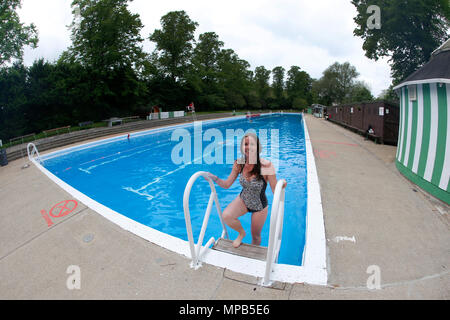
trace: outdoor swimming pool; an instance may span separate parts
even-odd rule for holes
[[[255,131],[259,136],[263,145],[262,157],[271,160],[276,166],[278,179],[284,178],[288,183],[285,196],[284,223],[281,248],[278,263],[300,266],[302,262],[305,240],[307,201],[307,167],[303,121],[301,114],[271,114],[249,119],[239,117],[223,120],[206,121],[136,133],[127,138],[127,135],[100,141],[43,156],[43,166],[55,176],[83,194],[101,204],[139,223],[174,237],[187,241],[187,235],[182,202],[185,186],[190,177],[197,171],[208,171],[225,180],[231,171],[233,160],[240,156],[240,140],[244,133],[250,129]],[[198,179],[191,190],[190,207],[192,225],[195,242],[199,235],[210,192],[209,184],[203,179]],[[225,190],[216,185],[219,200],[222,210],[239,194],[241,187],[237,179],[231,187]],[[218,238],[223,231],[215,207],[213,209],[204,239],[212,237]],[[262,246],[267,246],[270,220],[270,211],[273,198],[272,190],[268,184],[266,192],[269,203],[269,214],[262,231]],[[239,218],[247,233],[243,243],[251,243],[250,222],[251,213]],[[230,238],[234,239],[238,234],[228,227]]]

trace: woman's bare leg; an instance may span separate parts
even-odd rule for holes
[[[248,212],[248,211],[242,199],[241,199],[239,195],[224,209],[223,214],[223,219],[226,224],[234,230],[239,233],[238,237],[233,241],[233,247],[238,248],[246,234],[238,218]]]
[[[268,214],[268,207],[266,207],[266,208],[260,211],[252,213],[251,222],[252,244],[256,245],[260,245],[261,241],[261,232]]]

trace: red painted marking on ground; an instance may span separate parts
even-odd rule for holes
[[[329,159],[331,157],[335,157],[336,155],[337,154],[333,151],[324,150],[314,149],[314,154],[318,157],[322,159]]]
[[[77,206],[77,201],[73,200],[65,200],[61,202],[52,207],[52,208],[49,213],[52,217],[56,218],[63,217],[67,215],[73,211]],[[55,209],[55,215],[53,212]]]
[[[360,145],[350,143],[338,142],[334,141],[320,140],[310,140],[312,141],[326,143],[337,144],[351,146],[358,146]]]
[[[52,224],[53,226],[53,223],[45,210],[41,210],[41,214],[46,221],[48,225],[49,228]]]

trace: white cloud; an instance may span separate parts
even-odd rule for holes
[[[22,8],[18,10],[21,21],[26,24],[34,23],[38,30],[39,41],[38,48],[34,49],[26,47],[24,51],[24,59],[26,65],[31,65],[34,60],[41,58],[51,61],[57,60],[64,49],[71,45],[70,32],[67,27],[72,21],[71,6],[70,8],[71,0],[26,0],[22,2]]]
[[[341,63],[348,61],[355,66],[360,74],[359,80],[365,81],[371,87],[373,95],[377,95],[391,84],[390,71],[386,59],[375,61],[366,58],[362,49],[362,39],[353,36],[354,24],[353,18],[357,13],[350,1],[320,0],[271,0],[247,1],[239,0],[219,1],[193,0],[189,1],[173,0],[160,1],[134,0],[128,5],[131,11],[139,14],[143,25],[142,35],[145,39],[144,50],[151,53],[155,46],[147,38],[156,28],[160,28],[160,18],[170,11],[185,10],[191,19],[199,24],[196,33],[197,38],[200,33],[212,31],[218,34],[220,40],[224,42],[224,47],[233,49],[240,57],[250,63],[252,69],[262,64],[268,69],[272,69],[276,66],[282,66],[287,70],[295,64],[315,78],[319,78],[327,67],[337,61]],[[34,50],[27,48],[25,52],[25,62],[28,66],[37,58],[43,57],[51,61],[55,60],[71,44],[69,31],[66,26],[72,22],[70,0],[23,0],[23,5],[19,13],[22,21],[26,23],[35,23],[39,31],[39,48]]]

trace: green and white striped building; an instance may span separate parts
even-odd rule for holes
[[[450,187],[449,183],[450,171],[450,54],[450,38],[443,45],[433,52],[432,57],[428,63],[415,72],[394,88],[400,97],[400,115],[398,144],[396,158],[396,164],[399,171],[405,176],[420,187],[450,205]]]

